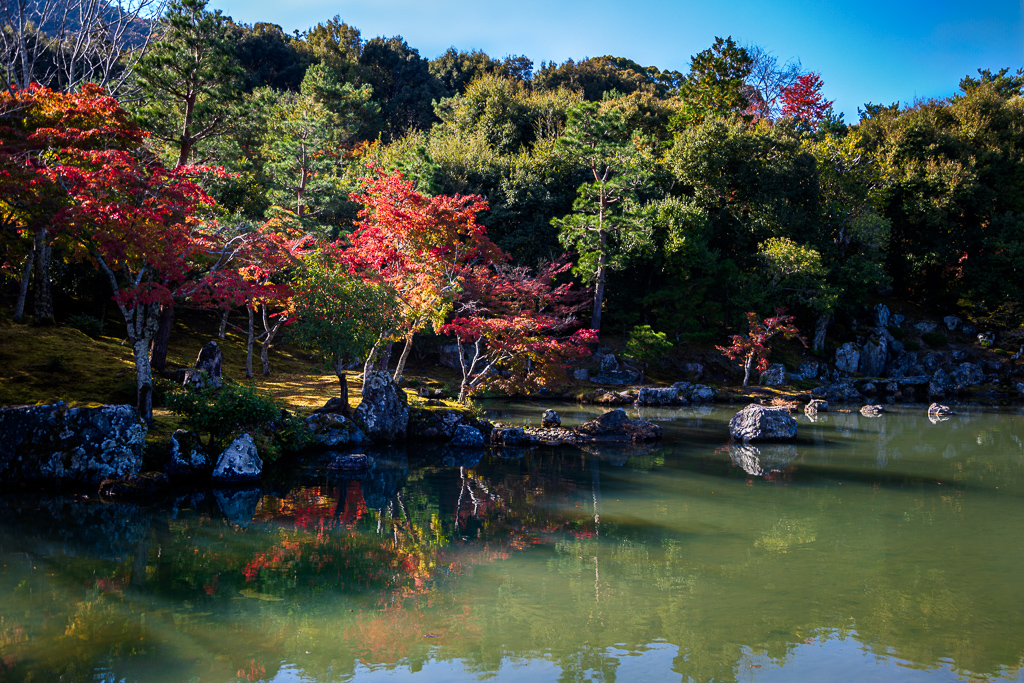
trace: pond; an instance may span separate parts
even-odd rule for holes
[[[426,445],[372,450],[373,470],[357,477],[338,476],[318,458],[275,472],[263,488],[199,491],[150,506],[100,502],[92,496],[3,495],[0,504],[0,681],[292,681],[893,681],[1024,680],[1024,411],[958,406],[958,415],[933,423],[922,406],[896,406],[879,418],[836,412],[800,419],[797,443],[749,448],[728,445],[726,423],[737,407],[641,410],[664,427],[663,444],[471,452]],[[491,403],[490,419],[536,424],[546,404]],[[601,410],[561,405],[563,425],[588,420]]]

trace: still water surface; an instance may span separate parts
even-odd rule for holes
[[[939,681],[1024,680],[1024,419],[1018,410],[962,407],[954,418],[932,424],[920,407],[899,407],[879,418],[831,412],[812,422],[802,415],[797,444],[730,448],[725,425],[735,408],[643,410],[665,428],[664,444],[468,453],[434,446],[372,451],[374,469],[360,478],[330,474],[320,459],[275,472],[263,489],[199,492],[151,506],[103,503],[83,496],[2,496],[0,504],[0,681],[416,681]],[[492,403],[491,419],[537,422],[544,405]],[[567,425],[584,421],[600,411],[557,405]]]

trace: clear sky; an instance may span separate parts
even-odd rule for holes
[[[337,14],[362,32],[363,38],[400,35],[425,58],[434,58],[452,45],[460,49],[481,49],[496,59],[511,54],[527,55],[537,67],[543,61],[561,61],[609,54],[628,58],[641,64],[687,72],[690,56],[710,46],[716,36],[731,36],[741,44],[760,44],[784,61],[798,57],[806,70],[821,72],[825,94],[850,123],[857,120],[857,108],[867,102],[890,104],[953,94],[962,76],[975,73],[978,68],[1024,67],[1024,0],[850,0],[846,2],[802,0],[631,0],[519,0],[500,2],[485,0],[210,0],[210,6],[244,23],[263,21],[281,25],[288,32],[306,29]]]

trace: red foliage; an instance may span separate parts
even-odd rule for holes
[[[821,92],[823,83],[819,73],[811,73],[799,77],[795,83],[784,89],[781,96],[783,103],[782,115],[802,120],[812,124],[817,124],[829,116],[834,101],[825,100]]]
[[[756,362],[756,366],[761,373],[768,369],[768,358],[771,353],[769,342],[773,337],[796,338],[806,346],[806,342],[799,334],[799,330],[792,324],[793,316],[784,315],[784,309],[777,309],[777,315],[762,322],[754,312],[747,312],[749,330],[746,335],[733,335],[731,345],[727,347],[717,346],[715,347],[732,360],[741,360],[744,368],[744,376],[743,387],[748,385],[750,371]]]

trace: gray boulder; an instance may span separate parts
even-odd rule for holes
[[[845,401],[861,399],[861,394],[851,382],[838,382],[833,384],[827,385],[813,389],[811,393],[814,398],[839,401]]]
[[[787,380],[785,366],[779,362],[775,364],[770,364],[766,370],[760,375],[760,384],[768,386],[780,386],[785,384]]]
[[[900,328],[905,320],[905,316],[902,314],[892,314],[890,317],[890,323],[892,327]]]
[[[635,401],[636,405],[674,405],[685,401],[685,397],[681,402],[679,389],[674,387],[652,388],[641,388],[638,393]]]
[[[453,437],[449,445],[455,447],[462,447],[479,448],[486,444],[483,434],[476,428],[466,425],[459,425],[456,430]]]
[[[590,373],[588,369],[584,368],[577,368],[573,370],[573,378],[580,381],[587,381],[590,377]]]
[[[173,477],[187,477],[200,472],[208,471],[211,465],[209,457],[197,448],[196,440],[193,434],[187,430],[179,429],[172,434],[171,439],[170,459],[165,469],[168,474]]]
[[[461,370],[462,367],[459,355],[459,342],[444,344],[439,348],[440,354],[439,361],[441,365],[449,368]],[[472,363],[475,358],[476,349],[474,344],[462,344],[463,357],[468,367]]]
[[[213,480],[221,482],[236,482],[257,480],[261,477],[263,464],[258,454],[255,442],[249,434],[241,434],[220,455],[212,474]]]
[[[984,383],[985,377],[983,370],[977,364],[969,362],[964,362],[955,369],[952,374],[953,381],[958,385],[965,387],[974,386]]]
[[[860,353],[855,344],[851,342],[847,342],[840,347],[836,352],[836,359],[835,363],[837,370],[841,373],[848,375],[857,372],[860,361]]]
[[[326,448],[333,448],[341,446],[366,444],[371,442],[354,421],[339,413],[322,412],[324,413],[315,413],[305,420],[306,427],[312,434],[317,444]]]
[[[800,379],[807,380],[816,378],[818,375],[820,367],[820,363],[815,360],[803,360],[795,373]]]
[[[602,354],[599,360],[601,373],[608,373],[617,372],[619,369],[619,364],[615,356],[611,354]]]
[[[552,409],[544,410],[541,423],[543,427],[557,427],[561,425],[561,419],[559,414]]]
[[[890,322],[890,311],[886,305],[881,303],[874,306],[875,322],[875,326],[878,327],[884,328],[888,326]]]
[[[340,453],[333,456],[327,465],[328,471],[346,476],[361,475],[366,473],[372,469],[372,462],[367,454],[355,453]]]
[[[956,413],[948,406],[937,403],[932,403],[927,410],[927,415],[944,416],[950,416]]]
[[[888,351],[887,340],[883,337],[872,339],[866,342],[862,348],[860,356],[859,367],[861,373],[867,376],[875,377],[880,376],[884,373],[885,368],[888,357]]]
[[[532,441],[522,428],[499,427],[492,430],[491,435],[491,442],[496,445],[513,446],[518,446],[527,445]]]
[[[913,328],[918,335],[922,335],[927,334],[933,332],[937,329],[937,324],[933,322],[929,321],[923,321],[915,324]]]
[[[885,413],[885,408],[880,405],[864,405],[860,410],[861,414],[867,416],[871,417],[878,416]]]
[[[196,389],[211,388],[218,389],[223,387],[222,376],[223,355],[216,341],[210,341],[202,347],[198,355],[194,368],[185,372],[183,385]]]
[[[627,385],[635,383],[639,380],[639,374],[635,372],[627,370],[621,370],[612,372],[603,372],[597,375],[592,376],[590,381],[597,384],[614,385]]]
[[[380,372],[371,372],[364,383],[361,402],[355,412],[356,421],[365,426],[365,432],[372,440],[390,442],[402,439],[406,436],[410,413],[407,398],[404,391],[395,384],[388,373]]]
[[[630,420],[623,409],[617,409],[608,412],[595,419],[581,425],[575,430],[577,434],[589,440],[600,441],[627,441],[640,442],[660,439],[662,435],[662,428],[658,425],[642,420]]]
[[[70,408],[64,401],[52,404],[36,406],[11,406],[0,408],[0,482],[7,484],[27,480],[97,484],[106,479],[117,479],[139,472],[147,429],[134,406],[110,405],[86,408]]]
[[[947,316],[943,318],[943,322],[949,331],[956,331],[960,325],[961,321],[958,317],[954,316]]]
[[[750,404],[735,414],[728,424],[732,438],[744,441],[761,441],[788,440],[796,437],[798,424],[795,419],[790,416],[788,407],[768,407],[757,404]]]
[[[698,403],[705,403],[712,402],[715,397],[715,392],[710,386],[698,384],[694,386],[688,397],[691,402]]]

